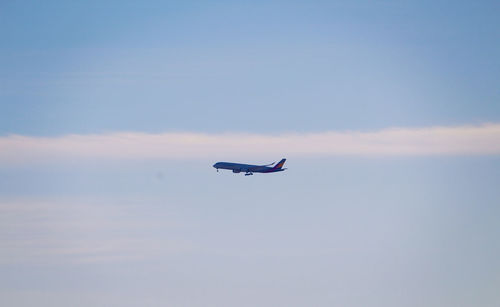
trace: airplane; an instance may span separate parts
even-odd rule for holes
[[[245,176],[253,175],[253,173],[270,173],[279,172],[287,169],[282,167],[287,159],[283,159],[274,166],[275,167],[270,167],[276,162],[266,165],[253,165],[236,163],[226,162],[217,162],[212,166],[217,169],[217,173],[221,169],[232,170],[233,173],[245,172]]]

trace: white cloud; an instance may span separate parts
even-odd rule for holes
[[[148,202],[132,204],[114,201],[86,201],[79,199],[40,200],[32,199],[17,199],[13,200],[0,200],[0,244],[2,248],[0,255],[0,265],[12,263],[85,263],[127,261],[151,259],[190,252],[193,248],[192,244],[182,236],[176,235],[176,231],[190,227],[188,222],[175,217],[175,212],[171,212],[162,206],[155,206]],[[144,210],[145,205],[149,211]]]
[[[261,156],[266,157],[325,155],[461,155],[500,155],[500,124],[484,124],[476,126],[435,127],[421,128],[394,128],[377,131],[331,131],[312,133],[258,134],[232,133],[209,134],[201,133],[167,133],[153,134],[129,132],[86,135],[69,135],[58,137],[35,137],[16,135],[0,137],[0,163],[4,164],[37,162],[56,159],[189,159]]]

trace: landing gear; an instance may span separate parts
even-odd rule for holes
[[[244,174],[246,175],[244,176],[249,176],[254,174],[250,172],[248,172]]]
[[[216,169],[218,173],[219,171],[218,167],[217,169]]]

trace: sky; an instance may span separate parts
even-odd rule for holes
[[[500,306],[500,188],[500,4],[495,1],[174,1],[91,1],[80,2],[56,1],[1,1],[0,6],[0,285],[0,305],[17,306],[412,306]],[[287,157],[285,172],[247,176],[212,169],[216,161],[267,164]]]

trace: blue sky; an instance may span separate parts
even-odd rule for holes
[[[88,1],[77,3],[62,1],[5,1],[0,4],[0,273],[0,302],[12,306],[333,306],[496,306],[500,304],[500,226],[500,91],[500,5],[494,1],[255,1],[248,3],[232,1]],[[226,172],[216,173],[211,166],[216,161],[268,163],[287,157],[287,172],[246,177]]]
[[[1,51],[2,100],[7,112],[2,112],[0,132],[4,134],[57,135],[68,133],[96,133],[120,130],[135,130],[152,132],[175,131],[319,131],[333,129],[377,129],[396,126],[454,125],[498,121],[500,112],[498,103],[499,63],[498,4],[494,2],[450,2],[442,1],[418,2],[404,1],[310,2],[254,2],[250,4],[231,2],[195,2],[171,3],[159,1],[150,3],[108,2],[62,3],[50,2],[28,4],[24,2],[2,4],[1,21],[2,40]]]

